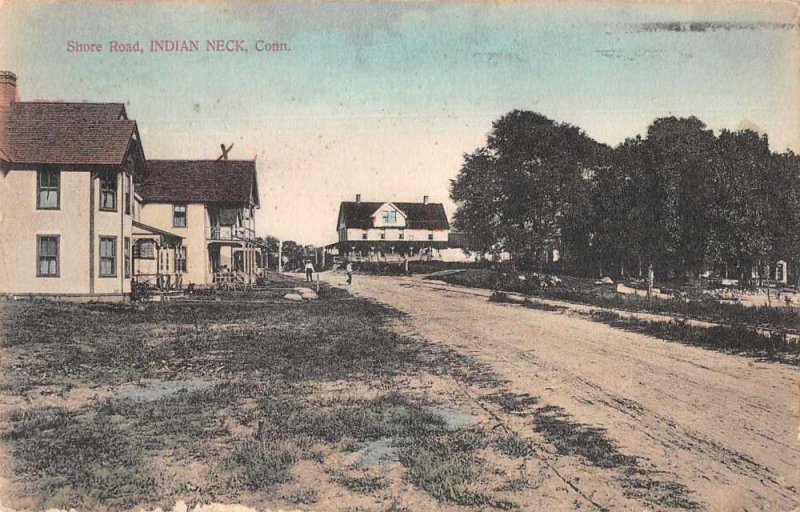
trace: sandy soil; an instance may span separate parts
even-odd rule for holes
[[[796,367],[745,358],[659,340],[572,316],[488,302],[484,293],[409,278],[358,276],[351,288],[354,293],[385,303],[408,314],[405,331],[454,348],[488,365],[505,383],[509,392],[529,394],[539,399],[539,404],[562,407],[579,422],[604,429],[626,455],[640,456],[647,467],[689,487],[692,499],[710,510],[792,510],[799,506],[797,488],[800,483],[800,447],[797,440],[800,415],[800,373]],[[588,501],[589,508],[644,509],[625,497],[615,471],[589,466],[576,457],[554,456],[544,460],[547,471],[566,482],[558,509],[571,509]],[[529,422],[499,417],[524,437],[537,437]],[[345,282],[344,275],[327,273],[322,279],[340,286]],[[553,506],[553,499],[542,496],[527,503]]]

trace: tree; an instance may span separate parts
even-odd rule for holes
[[[567,226],[566,222],[582,209],[587,199],[586,177],[590,175],[607,148],[590,139],[575,126],[560,124],[534,112],[514,110],[494,122],[485,146],[466,156],[458,176],[451,184],[451,197],[459,206],[454,220],[456,227],[465,232],[471,249],[509,251],[517,261],[540,266],[547,261],[543,258],[545,251],[556,247]]]

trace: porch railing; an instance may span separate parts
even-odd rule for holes
[[[148,289],[160,291],[169,291],[182,289],[182,274],[178,273],[168,274],[161,273],[159,274],[135,274],[132,279],[135,284],[146,286]]]
[[[208,231],[207,236],[207,240],[236,241],[250,241],[255,238],[255,234],[254,230],[244,227],[222,226],[211,226]]]

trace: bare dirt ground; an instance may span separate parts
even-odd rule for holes
[[[637,480],[631,467],[596,460],[580,450],[573,454],[556,439],[540,454],[550,478],[563,480],[561,508],[643,508],[630,500],[632,487],[640,487],[650,498],[648,507],[669,508],[681,505],[658,497],[670,488],[685,485],[695,506],[712,510],[795,510],[798,505],[797,487],[800,480],[800,451],[798,444],[800,377],[797,367],[752,359],[654,339],[558,312],[540,311],[487,302],[488,291],[471,290],[409,278],[357,276],[351,289],[355,294],[379,301],[408,314],[398,329],[456,349],[484,364],[503,381],[506,392],[516,396],[530,396],[539,410],[557,410],[589,430],[605,429],[605,435],[618,445],[620,454],[638,458],[648,477]],[[548,427],[530,420],[529,411],[512,408],[496,415],[497,422],[526,438],[548,437]],[[344,275],[327,273],[322,279],[342,286]],[[494,411],[485,397],[472,396],[476,403]],[[538,503],[552,505],[554,501],[546,499]]]

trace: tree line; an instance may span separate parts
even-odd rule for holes
[[[780,154],[770,150],[767,137],[750,130],[733,131],[723,130],[717,135],[696,117],[655,119],[644,134],[628,139],[613,148],[593,140],[578,127],[552,120],[535,112],[514,110],[494,122],[485,145],[464,156],[463,166],[451,184],[451,197],[458,207],[453,219],[454,227],[465,234],[470,249],[487,253],[509,252],[515,265],[542,269],[548,267],[587,276],[641,276],[651,264],[659,279],[688,279],[710,269],[726,277],[750,280],[754,269],[763,277],[778,259],[786,261],[793,270],[800,256],[800,157],[789,151]],[[553,261],[553,249],[558,251],[558,261]]]

